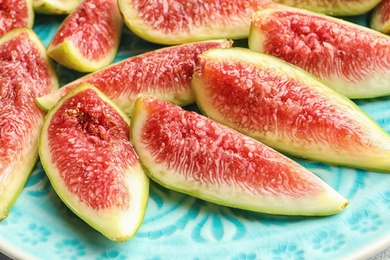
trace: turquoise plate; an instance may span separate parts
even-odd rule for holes
[[[53,190],[39,161],[8,217],[0,223],[0,250],[13,258],[30,259],[266,259],[315,259],[366,258],[390,246],[390,175],[386,174],[333,166],[309,161],[299,160],[297,161],[311,170],[349,200],[350,204],[343,212],[329,217],[297,217],[275,216],[234,209],[217,205],[166,189],[152,182],[145,219],[137,235],[130,241],[119,243],[108,240],[77,217],[62,203]],[[357,104],[376,120],[386,131],[390,132],[390,97],[361,101]],[[159,47],[133,36],[125,27],[121,46],[117,60]],[[37,15],[35,22],[34,29],[46,46],[64,17],[46,16]],[[81,75],[56,64],[59,77],[63,84]],[[366,24],[366,15],[352,18],[355,22]]]

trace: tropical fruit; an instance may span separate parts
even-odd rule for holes
[[[194,102],[194,99],[190,84],[194,68],[197,63],[199,54],[206,50],[213,48],[228,48],[232,46],[232,41],[222,40],[213,40],[168,47],[148,52],[135,56],[126,59],[111,65],[98,71],[87,75],[62,87],[57,91],[41,97],[35,101],[45,110],[49,109],[64,95],[71,89],[80,84],[88,82],[98,88],[117,104],[121,109],[130,115],[136,99],[141,94],[151,94],[179,105],[186,105]]]
[[[385,35],[368,28],[339,19],[304,10],[290,7],[291,8],[275,9],[271,8],[257,12],[253,15],[251,31],[249,36],[248,43],[250,49],[272,55],[302,68],[325,82],[328,86],[350,98],[369,98],[390,95],[390,88],[388,84],[390,77],[390,60],[386,58],[390,53],[390,36]]]
[[[18,28],[10,31],[0,38],[0,105],[1,109],[0,116],[0,219],[1,220],[7,217],[10,210],[16,200],[28,178],[35,164],[38,157],[38,142],[39,132],[43,122],[45,114],[35,103],[34,99],[40,95],[46,94],[59,87],[57,77],[50,61],[46,55],[46,50],[44,45],[33,31],[27,28]]]
[[[33,8],[36,13],[52,15],[60,15],[69,14],[79,5],[82,0],[33,0]]]
[[[91,226],[113,241],[124,241],[134,236],[141,224],[145,213],[149,190],[149,179],[144,172],[136,154],[129,140],[130,120],[127,115],[121,111],[102,93],[90,84],[86,83],[74,88],[49,111],[45,119],[40,138],[39,147],[39,153],[43,167],[54,189],[58,195],[69,208]]]
[[[382,0],[374,9],[372,13],[371,14],[369,26],[373,29],[386,34],[390,34],[390,1],[388,0]]]
[[[336,213],[347,207],[348,201],[319,178],[297,163],[265,145],[224,125],[218,123],[195,112],[185,110],[166,101],[160,100],[154,97],[142,97],[137,100],[131,119],[131,141],[146,171],[153,180],[168,188],[219,204],[243,209],[274,214],[295,215],[327,215]]]
[[[282,152],[318,161],[367,169],[390,172],[390,136],[352,101],[329,88],[316,78],[299,68],[267,54],[259,53],[245,49],[236,48],[227,50],[211,50],[202,54],[192,81],[193,90],[198,106],[202,112],[214,120],[227,125],[262,142]]]
[[[130,30],[140,37],[151,42],[162,44],[180,44],[197,41],[223,38],[234,39],[247,38],[249,33],[250,23],[250,18],[253,12],[274,5],[273,1],[269,0],[238,0],[234,1],[224,0],[205,0],[187,1],[163,0],[151,1],[143,0],[139,1],[129,0],[119,0],[118,3],[125,23]]]
[[[2,0],[0,3],[0,37],[12,29],[25,27],[32,28],[34,21],[34,13],[32,4],[32,0]]]
[[[334,16],[347,16],[360,15],[368,12],[372,10],[375,6],[381,2],[381,0],[322,0],[310,1],[288,0],[273,0],[277,3],[298,8],[326,14]]]
[[[119,12],[116,0],[84,0],[63,22],[50,43],[47,50],[48,55],[59,63],[69,68],[82,72],[91,72],[102,68],[110,64],[114,59],[118,49],[123,25],[122,19]]]

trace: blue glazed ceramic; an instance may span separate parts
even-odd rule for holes
[[[330,259],[365,257],[372,255],[390,245],[390,175],[386,174],[333,166],[311,161],[297,161],[319,176],[350,201],[350,205],[341,213],[326,217],[297,217],[275,216],[234,209],[217,205],[166,189],[152,182],[145,219],[137,235],[130,241],[119,243],[110,241],[94,230],[71,212],[62,202],[54,192],[39,162],[37,164],[23,191],[6,219],[0,223],[0,250],[13,257],[27,259],[204,259]],[[386,131],[390,132],[390,97],[359,101],[358,105],[376,120]],[[134,36],[125,28],[123,34],[122,43],[116,60],[120,60],[158,47]],[[64,17],[37,15],[34,27],[35,31],[47,46]],[[62,85],[81,75],[57,65],[58,74]],[[365,24],[366,16],[353,17],[354,22]]]

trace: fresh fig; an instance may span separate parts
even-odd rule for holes
[[[94,228],[113,241],[126,241],[135,235],[141,224],[145,213],[149,190],[149,178],[144,172],[137,156],[129,140],[130,120],[118,107],[101,92],[92,85],[85,83],[75,88],[64,97],[48,112],[43,125],[39,144],[39,153],[43,167],[55,191],[65,204],[77,215]]]
[[[336,92],[308,73],[299,68],[267,54],[259,53],[245,49],[235,48],[227,50],[211,50],[202,54],[200,61],[192,80],[192,86],[198,106],[202,112],[214,120],[227,125],[264,143],[282,152],[305,158],[334,164],[350,166],[367,169],[390,172],[390,136],[352,101]]]
[[[25,27],[32,28],[34,21],[34,13],[32,4],[32,0],[8,0],[6,1],[1,1],[0,8],[0,37],[10,30],[17,28],[21,28]]]
[[[84,0],[63,22],[50,43],[47,50],[48,55],[59,63],[69,68],[82,72],[91,72],[102,68],[110,64],[114,59],[118,49],[122,31],[123,23],[118,8],[116,0]]]
[[[239,39],[248,37],[251,20],[250,19],[253,12],[274,5],[274,2],[270,0],[238,0],[234,1],[224,0],[210,0],[206,1],[202,0],[190,1],[161,0],[151,1],[143,0],[139,1],[129,0],[119,0],[118,3],[125,23],[130,30],[141,38],[154,43],[172,45],[204,40],[225,38],[232,39]]]
[[[197,63],[199,54],[206,50],[213,48],[228,48],[232,46],[232,42],[227,40],[213,40],[168,47],[148,52],[135,56],[126,59],[111,65],[98,71],[87,75],[64,86],[57,91],[45,96],[40,97],[36,101],[44,110],[48,110],[64,95],[70,90],[79,84],[88,82],[98,88],[117,104],[118,106],[128,114],[130,115],[136,99],[140,94],[151,94],[179,105],[186,105],[194,102],[194,99],[190,84],[194,68]]]
[[[137,100],[131,119],[131,140],[136,151],[149,176],[154,180],[165,187],[222,205],[272,214],[295,215],[326,215],[338,213],[347,206],[348,201],[318,177],[297,163],[265,145],[224,125],[218,123],[195,112],[185,110],[166,101],[160,100],[154,97],[142,97]]]
[[[251,30],[248,41],[249,48],[256,51],[272,55],[302,68],[325,82],[328,86],[350,98],[370,98],[390,95],[390,89],[390,60],[386,57],[390,55],[390,37],[370,29],[341,19],[291,7],[276,9],[271,8],[257,12],[253,15]]]
[[[333,16],[351,16],[360,15],[366,13],[370,11],[378,4],[383,0],[320,0],[312,1],[290,0],[273,0],[277,3],[298,8],[308,10]]]
[[[40,14],[55,15],[64,15],[69,14],[83,1],[81,0],[33,0],[33,8],[35,12]]]
[[[373,29],[386,34],[390,34],[390,1],[388,0],[382,0],[374,9],[372,13],[371,14],[369,26]]]
[[[45,113],[35,104],[34,99],[40,95],[47,94],[58,87],[58,80],[53,67],[50,61],[46,55],[46,48],[35,33],[31,29],[25,28],[19,28],[9,31],[0,38],[0,106],[1,108],[0,117],[0,220],[7,217],[11,208],[18,197],[32,170],[38,158],[38,139],[40,130],[44,119]]]

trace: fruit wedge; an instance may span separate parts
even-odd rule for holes
[[[366,13],[370,11],[377,5],[382,1],[380,0],[320,0],[312,1],[290,0],[273,0],[277,3],[298,8],[326,14],[333,16],[348,16],[361,15]]]
[[[202,112],[214,120],[227,125],[264,143],[278,150],[292,155],[333,164],[349,166],[380,171],[390,172],[390,136],[352,101],[334,91],[313,76],[295,66],[269,55],[239,48],[221,50],[211,50],[203,53],[193,78],[192,83],[193,90],[198,106]]]
[[[114,59],[119,46],[123,24],[118,8],[116,0],[84,0],[63,22],[50,43],[47,50],[48,55],[59,63],[74,70],[82,72],[91,72],[102,68],[110,64]]]
[[[373,29],[386,34],[390,34],[390,1],[388,0],[382,0],[374,9],[371,14],[369,27]]]
[[[81,0],[33,0],[33,8],[36,13],[51,15],[64,15],[69,14],[83,1]]]
[[[228,0],[190,1],[161,0],[151,1],[143,0],[139,1],[131,0],[119,0],[118,3],[125,23],[130,30],[140,37],[148,41],[160,44],[172,45],[204,40],[225,38],[230,39],[239,39],[248,37],[250,25],[250,18],[253,12],[274,5],[274,2],[269,0],[238,0],[232,1]]]
[[[1,1],[0,8],[0,37],[12,29],[25,27],[32,28],[34,21],[34,13],[32,4],[32,0],[8,0],[6,1]]]
[[[87,75],[79,79],[64,86],[57,91],[45,96],[41,97],[36,100],[37,104],[45,110],[49,109],[63,96],[70,90],[79,84],[88,82],[98,88],[117,104],[120,108],[128,114],[131,114],[136,98],[141,94],[151,94],[179,105],[186,105],[194,102],[194,99],[190,84],[194,68],[198,60],[198,55],[206,50],[213,48],[230,48],[233,42],[226,40],[213,40],[168,47],[145,53],[131,57],[111,65],[98,71]]]
[[[58,88],[58,80],[51,63],[47,56],[45,47],[38,37],[31,29],[25,28],[18,28],[10,31],[0,38],[0,106],[1,108],[0,117],[0,220],[7,217],[11,208],[18,197],[32,170],[38,158],[38,139],[40,130],[44,119],[45,113],[35,104],[34,99],[40,95],[48,94]]]
[[[339,19],[304,10],[290,7],[281,9],[269,9],[258,11],[253,15],[251,31],[249,37],[248,44],[250,49],[272,55],[302,68],[325,82],[328,86],[350,98],[370,98],[390,95],[390,89],[390,59],[386,58],[390,55],[390,37],[368,28]]]
[[[128,116],[121,111],[102,93],[91,85],[86,83],[75,88],[59,101],[48,113],[42,128],[39,145],[39,153],[43,167],[56,193],[71,210],[91,226],[113,241],[126,241],[135,235],[141,224],[145,213],[149,190],[149,179],[143,170],[129,139],[130,123]]]
[[[341,211],[347,206],[348,201],[319,178],[297,163],[259,142],[228,127],[218,123],[197,113],[185,110],[166,101],[159,100],[154,97],[142,97],[137,100],[131,121],[131,140],[141,161],[150,177],[165,187],[222,205],[272,214],[295,215],[330,215]]]

